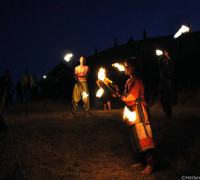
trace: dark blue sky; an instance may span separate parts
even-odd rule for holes
[[[110,0],[0,0],[0,18],[1,22],[0,33],[1,64],[0,69],[2,75],[6,69],[10,70],[11,76],[14,82],[21,79],[25,69],[29,69],[31,74],[36,74],[39,81],[43,70],[49,71],[61,61],[67,52],[72,52],[77,60],[81,54],[88,56],[92,55],[96,45],[98,52],[114,46],[114,39],[116,36],[118,44],[126,43],[131,36],[136,40],[142,39],[143,30],[146,29],[147,33],[147,37],[153,37],[171,35],[175,34],[182,24],[190,23],[191,27],[191,31],[200,31],[200,10],[200,0]]]

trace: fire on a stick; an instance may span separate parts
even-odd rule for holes
[[[74,55],[70,53],[68,54],[66,54],[64,58],[65,61],[69,62],[70,61],[72,56]]]
[[[104,92],[104,90],[105,89],[101,88],[97,91],[96,96],[97,97],[99,97],[100,98]]]
[[[113,65],[112,63],[112,66],[118,68],[120,72],[121,71],[125,71],[125,67],[122,65],[118,63],[114,63]]]
[[[182,25],[182,26],[174,36],[174,39],[178,38],[180,36],[184,33],[189,32],[190,28],[184,25]]]
[[[161,56],[163,53],[163,51],[158,49],[156,49],[156,54],[157,56]]]
[[[83,95],[82,97],[85,98],[89,96],[86,92],[83,92],[82,96]]]
[[[105,69],[101,67],[98,73],[98,79],[102,81],[104,81],[106,76],[105,75]]]
[[[128,124],[132,125],[132,123],[133,125],[136,119],[136,112],[134,111],[130,111],[127,106],[125,106],[124,111],[123,120],[127,121],[126,120],[128,121]]]

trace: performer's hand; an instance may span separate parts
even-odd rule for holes
[[[111,86],[117,91],[119,91],[119,89],[118,85],[117,85],[113,83],[111,83]]]
[[[128,121],[127,121],[126,121],[129,126],[130,124],[130,126],[136,123]]]
[[[113,98],[121,98],[121,94],[120,94],[117,92],[114,93],[116,94],[112,93],[111,93]]]
[[[131,126],[132,125],[136,123],[130,121],[126,118],[127,119],[123,119],[127,124]]]
[[[124,95],[120,95],[121,100],[124,101],[123,98],[124,100]]]

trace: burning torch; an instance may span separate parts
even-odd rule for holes
[[[125,71],[125,67],[122,65],[118,63],[114,63],[113,65],[112,63],[112,66],[118,68],[119,71]]]
[[[156,49],[156,55],[159,56],[163,55],[163,51],[159,49]]]
[[[105,89],[101,88],[97,91],[96,96],[97,97],[99,97],[100,98],[104,92],[104,90]]]
[[[66,55],[64,58],[65,61],[69,62],[71,59],[72,56],[73,58],[73,54],[71,53],[67,54]]]
[[[184,25],[182,25],[180,29],[178,31],[174,36],[174,39],[178,38],[180,36],[184,33],[189,32],[190,28]]]
[[[71,53],[69,53],[65,55],[64,59],[67,63],[71,61],[71,59],[73,56],[73,54]],[[84,89],[78,78],[78,77],[75,76],[75,79],[77,83],[81,88],[83,91]],[[89,96],[86,92],[83,92],[82,97],[83,98],[85,98]],[[71,69],[73,72],[73,68],[75,67],[71,68]],[[73,65],[74,67],[74,62]]]
[[[174,36],[174,39],[177,39],[177,48],[179,48],[179,44],[178,37],[180,37],[182,34],[190,31],[190,28],[184,25],[182,25],[180,29],[178,31]]]
[[[105,69],[101,67],[98,73],[98,79],[106,85],[111,92],[115,95],[116,95],[117,98],[122,101],[119,94],[120,94],[122,93],[117,90],[117,86],[115,85],[114,84],[111,80],[106,77],[105,73]],[[110,83],[111,85],[111,86],[109,85]],[[102,93],[102,90],[101,91]]]
[[[129,125],[133,125],[136,119],[136,112],[135,111],[131,111],[127,106],[125,106],[124,111],[123,119],[125,122],[126,120]]]

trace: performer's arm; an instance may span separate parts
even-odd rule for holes
[[[122,96],[121,100],[125,102],[128,101],[133,101],[137,99],[138,99],[139,96],[140,84],[143,82],[137,81],[135,82],[134,83],[134,84],[131,89],[129,94],[125,95],[127,96]]]
[[[77,80],[78,76],[77,66],[76,68],[75,66],[74,79]]]
[[[98,79],[96,82],[99,88],[101,88],[100,84],[100,80]]]
[[[126,102],[129,101],[134,101],[136,99],[134,97],[131,93],[126,96],[123,96],[121,97],[122,101]]]

